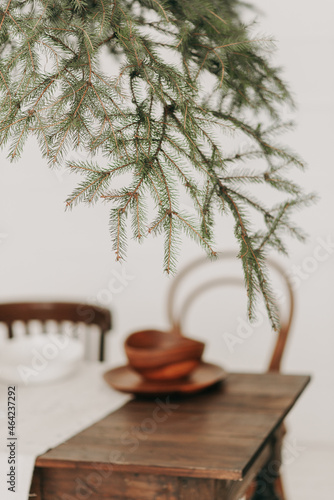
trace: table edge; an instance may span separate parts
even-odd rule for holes
[[[306,379],[301,388],[274,428],[270,431],[254,454],[252,458],[243,469],[237,470],[226,470],[222,473],[219,469],[208,469],[177,467],[171,467],[167,468],[159,466],[149,465],[140,465],[131,463],[125,464],[98,462],[94,462],[75,460],[77,461],[62,459],[61,460],[53,459],[43,458],[48,452],[38,456],[35,463],[35,467],[39,469],[52,468],[83,469],[89,469],[97,467],[102,470],[109,470],[111,467],[114,472],[129,472],[143,474],[161,475],[225,480],[230,480],[239,481],[243,480],[253,465],[259,458],[266,447],[270,438],[281,425],[284,420],[311,381],[311,375],[280,373],[280,375],[294,376]],[[240,372],[231,372],[231,374],[236,374]]]

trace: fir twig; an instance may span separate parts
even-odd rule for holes
[[[50,164],[63,163],[70,153],[79,151],[88,159],[83,162],[70,161],[66,164],[71,171],[83,175],[83,181],[67,199],[66,206],[70,208],[80,202],[91,204],[101,199],[111,204],[110,229],[117,260],[125,259],[127,238],[127,218],[131,219],[132,234],[140,242],[149,234],[165,233],[164,267],[168,273],[175,270],[179,236],[182,231],[197,241],[210,255],[214,255],[212,239],[218,207],[223,214],[230,210],[235,222],[235,236],[239,244],[249,302],[249,313],[252,318],[258,293],[263,296],[273,327],[278,328],[277,313],[265,266],[266,251],[271,248],[287,253],[283,237],[287,233],[303,240],[304,235],[291,221],[290,213],[311,201],[288,176],[291,166],[303,167],[303,162],[288,147],[276,143],[277,136],[292,127],[281,118],[281,103],[293,104],[289,90],[267,54],[270,44],[266,38],[253,35],[241,20],[244,3],[238,0],[172,0],[119,0],[111,2],[104,0],[25,0],[0,0],[0,144],[8,149],[10,159],[19,158],[28,137],[34,135]],[[256,184],[264,185],[287,197],[275,206],[266,206],[244,190]],[[194,208],[188,213],[180,212],[180,194],[187,196]],[[251,214],[255,209],[263,218],[263,226],[252,229]],[[153,221],[147,221],[148,196],[153,198],[156,213]],[[236,150],[224,141],[226,135],[245,146]],[[115,176],[123,176],[124,186],[116,190]],[[121,66],[115,75],[113,57],[119,58]],[[171,56],[166,63],[166,49]],[[109,64],[104,63],[109,54]]]

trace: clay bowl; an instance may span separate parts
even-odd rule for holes
[[[154,330],[142,330],[134,333],[128,337],[125,343],[125,350],[131,367],[148,380],[164,381],[180,379],[185,377],[191,373],[199,364],[205,347],[204,343],[169,332]]]

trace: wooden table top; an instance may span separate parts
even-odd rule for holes
[[[244,477],[309,382],[310,376],[284,375],[275,373],[261,374],[233,374],[229,375],[224,383],[198,395],[177,398],[161,397],[154,400],[134,399],[123,407],[37,459],[35,466],[53,468],[91,468],[92,464],[100,469],[110,469],[111,463],[114,471],[148,474],[176,475],[186,477],[239,480]]]

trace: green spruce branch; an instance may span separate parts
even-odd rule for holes
[[[287,253],[282,237],[287,233],[302,239],[304,234],[290,222],[290,211],[313,200],[283,174],[294,166],[303,167],[301,160],[286,147],[273,142],[279,134],[292,126],[281,119],[281,104],[293,105],[289,90],[268,58],[269,41],[262,37],[253,37],[241,21],[244,4],[238,0],[52,0],[0,1],[0,142],[12,160],[19,157],[29,136],[36,136],[43,154],[51,165],[58,163],[83,176],[84,180],[65,202],[69,209],[80,202],[92,204],[101,199],[111,204],[110,229],[117,260],[126,258],[127,220],[131,219],[132,234],[139,242],[150,234],[164,233],[165,237],[164,267],[168,273],[175,271],[181,232],[195,239],[211,256],[215,255],[213,244],[217,209],[230,212],[235,222],[235,236],[239,244],[249,302],[249,313],[253,316],[257,294],[263,295],[273,327],[278,330],[278,316],[265,265],[265,256],[268,248]],[[289,196],[277,206],[266,207],[243,189],[260,183]],[[181,191],[186,192],[194,207],[193,213],[184,213],[179,204]],[[250,215],[253,209],[263,216],[264,228],[252,231]],[[245,146],[234,152],[224,146],[224,139],[232,136]],[[76,151],[84,152],[87,158],[85,162],[67,161],[68,154]],[[152,198],[156,207],[155,220],[148,220],[147,197]],[[126,180],[122,188],[116,188],[116,177],[125,175]],[[106,158],[101,168],[101,155]]]

